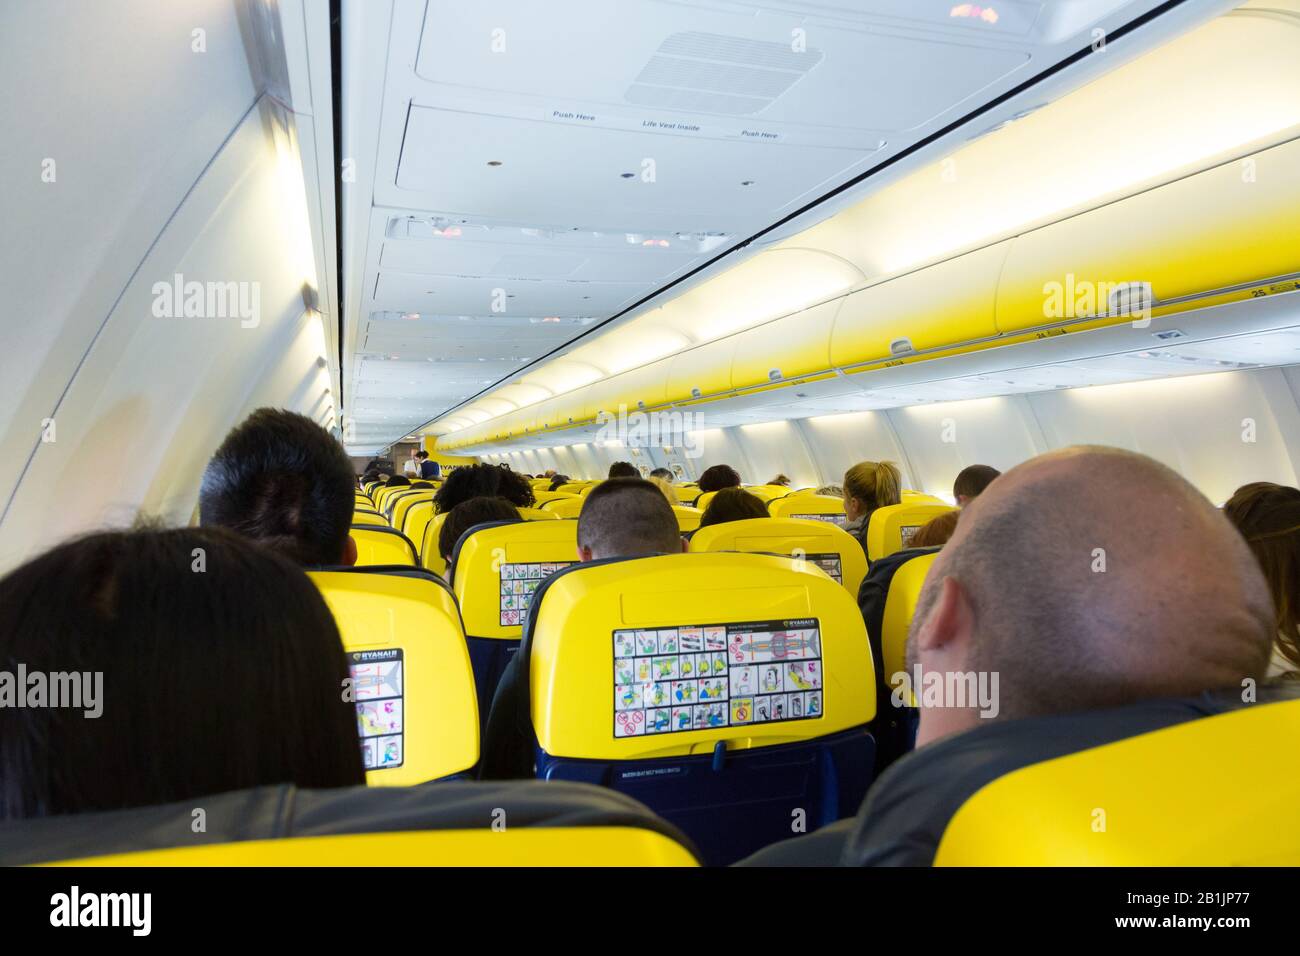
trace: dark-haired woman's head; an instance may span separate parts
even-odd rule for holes
[[[396,487],[411,486],[411,480],[405,476],[399,475],[394,475],[387,480],[386,487]]]
[[[518,510],[512,503],[502,498],[477,497],[459,504],[450,511],[439,530],[439,553],[450,564],[456,544],[465,532],[476,525],[496,521],[517,521],[522,519]]]
[[[436,513],[447,513],[463,502],[478,497],[503,498],[518,507],[530,507],[534,501],[534,493],[528,480],[504,465],[481,463],[458,468],[451,472],[434,496]]]
[[[563,485],[570,483],[571,480],[569,476],[561,474],[556,474],[551,477],[551,481],[548,490],[551,491],[555,491]]]
[[[741,483],[740,475],[735,469],[727,465],[715,465],[705,470],[701,475],[697,484],[701,493],[707,493],[733,487],[738,487]]]
[[[700,528],[732,521],[769,517],[769,513],[763,501],[751,493],[740,488],[726,488],[717,492],[710,501],[700,520]]]
[[[640,477],[640,473],[636,467],[629,462],[623,461],[618,461],[611,465],[608,472],[608,478],[636,478]]]
[[[1223,506],[1224,515],[1240,531],[1264,572],[1274,603],[1277,626],[1276,652],[1291,669],[1300,670],[1300,489],[1267,482],[1256,482],[1240,487]]]
[[[0,708],[0,820],[106,810],[187,800],[225,791],[283,783],[307,787],[332,787],[364,783],[354,707],[342,698],[348,666],[335,622],[317,589],[297,565],[220,527],[99,533],[58,546],[0,579],[0,662],[82,690],[81,707]]]

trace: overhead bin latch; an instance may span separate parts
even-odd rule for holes
[[[691,390],[691,394],[692,398],[698,399],[702,398],[702,390],[698,387],[693,387]]]
[[[1109,293],[1108,302],[1108,313],[1113,316],[1126,316],[1135,315],[1148,320],[1155,301],[1152,285],[1148,282],[1129,282],[1116,285]]]
[[[782,379],[783,376],[780,368],[774,368],[769,370],[768,374],[769,380],[774,382]]]
[[[909,338],[904,337],[890,341],[890,351],[891,355],[899,355],[914,352],[915,348]]]

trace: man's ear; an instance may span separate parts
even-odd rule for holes
[[[686,537],[682,536],[679,540],[680,540],[682,554],[689,551],[689,542]]]
[[[354,539],[349,535],[346,540],[341,562],[342,566],[354,566],[357,560],[358,554],[356,543]]]
[[[587,563],[593,560],[593,556],[592,549],[589,547],[578,546],[577,554],[579,562]]]
[[[955,655],[963,661],[968,654],[974,627],[974,614],[968,598],[960,583],[954,577],[945,577],[939,585],[939,591],[924,622],[915,635],[918,645],[918,651],[930,655],[938,654]]]

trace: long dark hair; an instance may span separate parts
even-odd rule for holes
[[[1277,628],[1276,649],[1294,668],[1300,668],[1300,489],[1268,482],[1256,482],[1240,487],[1223,506],[1224,513],[1242,534],[1262,569],[1274,602]]]
[[[86,708],[0,708],[0,820],[114,809],[186,800],[226,791],[284,782],[312,788],[364,783],[354,706],[343,700],[343,680],[350,674],[336,625],[318,590],[298,567],[269,550],[221,528],[145,529],[94,534],[56,547],[0,579],[0,670],[102,674],[96,718],[86,716]]]

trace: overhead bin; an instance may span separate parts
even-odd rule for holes
[[[831,332],[836,316],[845,300],[841,297],[814,306],[806,310],[765,323],[737,336],[731,368],[731,386],[736,389],[763,385],[773,382],[789,382],[809,375],[824,374],[831,368],[830,353]]]
[[[897,364],[916,352],[959,344],[996,335],[995,311],[999,273],[1011,244],[1009,240],[868,287],[846,296],[835,319],[830,340],[830,364],[843,370],[870,363]]]
[[[1006,261],[997,297],[997,327],[1003,333],[1014,333],[1042,325],[1078,318],[1081,325],[1131,321],[1131,316],[1118,315],[1098,323],[1095,317],[1111,311],[1110,299],[1141,283],[1149,283],[1159,314],[1207,306],[1206,294],[1234,286],[1258,284],[1300,270],[1300,141],[1293,141],[1261,151],[1245,161],[1236,160],[1016,237]],[[1161,309],[1159,303],[1183,297],[1196,298]],[[1244,299],[1253,293],[1245,289],[1236,296]]]
[[[665,395],[666,402],[685,403],[721,396],[732,389],[731,376],[732,360],[740,334],[701,345],[678,354],[670,359]]]

